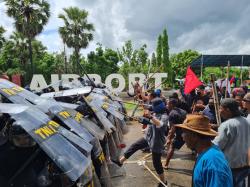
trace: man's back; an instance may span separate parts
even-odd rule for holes
[[[217,146],[211,146],[209,149],[200,154],[197,158],[196,164],[194,168],[193,181],[193,186],[196,187],[204,187],[202,186],[211,187],[219,187],[224,186],[229,187],[233,186],[232,175],[230,168],[223,154],[219,149]]]
[[[224,153],[228,161],[231,168],[240,168],[248,165],[248,161],[247,154],[250,142],[250,124],[248,120],[245,118],[241,116],[229,119],[221,124],[218,130],[219,134],[214,140],[213,142],[220,147],[220,148]]]

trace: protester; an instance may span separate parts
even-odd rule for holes
[[[239,109],[241,113],[242,116],[247,117],[248,113],[246,109],[244,109],[243,104],[243,99],[245,95],[245,93],[244,92],[240,92],[236,94],[235,99],[238,103],[239,105]]]
[[[181,99],[179,98],[178,93],[174,92],[169,98],[172,98],[178,100],[178,102],[177,107],[182,109],[186,111],[188,113],[190,113],[191,112],[189,107],[185,100],[183,99],[185,98]]]
[[[211,124],[215,124],[217,123],[216,118],[215,109],[214,102],[213,98],[210,98],[209,101],[208,105],[206,107],[203,111],[202,114],[208,117]]]
[[[225,155],[228,161],[232,171],[233,176],[233,180],[234,186],[239,187],[245,187],[245,179],[249,174],[250,170],[248,164],[248,150],[250,146],[250,125],[249,121],[245,118],[241,116],[241,113],[239,109],[239,106],[236,100],[231,98],[226,98],[221,101],[220,111],[221,117],[225,120],[220,126],[218,130],[218,136],[213,140],[214,144],[218,145]]]
[[[177,128],[181,128],[183,131],[182,136],[187,146],[191,149],[195,149],[198,155],[193,171],[192,186],[195,187],[233,187],[232,174],[230,168],[223,154],[218,147],[211,142],[212,140],[217,134],[211,127],[209,123],[209,119],[203,115],[188,115],[184,123],[180,125],[176,125]]]
[[[205,87],[206,86],[203,85],[199,86],[196,90],[197,97],[196,95],[196,101],[201,100],[202,100],[204,105],[207,105],[209,100],[209,96],[210,97],[208,94],[210,93],[206,92],[205,91]]]
[[[162,93],[161,89],[157,89],[154,91],[156,96],[162,99],[165,104],[166,104],[166,98]]]
[[[169,116],[169,129],[170,129],[167,136],[167,154],[165,163],[164,168],[167,169],[168,169],[170,160],[172,158],[175,149],[180,149],[184,144],[184,142],[181,136],[181,129],[176,129],[175,126],[176,124],[180,124],[181,123],[185,120],[186,116],[186,112],[183,110],[177,107],[178,101],[175,99],[170,98],[168,102],[168,110],[170,111]]]
[[[250,120],[250,93],[248,93],[244,96],[243,101],[243,108],[245,108],[248,112],[247,119]]]
[[[120,159],[120,163],[116,163],[121,166],[124,162],[126,160],[131,156],[137,151],[141,149],[145,148],[149,146],[152,153],[152,158],[154,167],[159,177],[163,182],[165,181],[164,176],[164,172],[161,161],[161,156],[164,149],[165,139],[165,133],[167,126],[168,117],[166,113],[166,108],[164,103],[160,98],[156,98],[152,100],[152,108],[154,113],[152,115],[148,112],[147,117],[141,117],[139,121],[143,124],[147,124],[148,126],[148,132],[146,133],[146,137],[141,138],[131,145],[128,149]],[[163,186],[160,182],[158,186]]]

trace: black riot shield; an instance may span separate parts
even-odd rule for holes
[[[80,125],[82,125],[87,129],[88,129],[89,132],[100,140],[104,140],[103,139],[105,135],[105,130],[100,127],[95,123],[89,119],[84,116],[80,113],[74,110],[70,109],[67,108],[67,111],[73,116],[79,120],[76,120],[82,124]]]
[[[56,116],[67,126],[73,131],[77,133],[80,137],[84,139],[88,142],[92,141],[94,137],[87,131],[87,129],[77,123],[75,119],[70,115],[68,113],[63,107],[54,100],[52,99],[45,99],[40,97],[35,94],[24,89],[6,80],[2,81],[0,81],[0,93],[2,94],[14,103],[24,104],[35,105],[41,110],[46,113],[50,112],[52,114]]]
[[[105,129],[108,133],[112,133],[112,129],[115,130],[115,128],[113,124],[107,119],[107,113],[98,105],[94,102],[93,103],[89,102],[87,98],[85,96],[84,98],[85,102],[91,107],[99,121],[102,123]]]
[[[47,115],[46,115],[40,111],[33,107],[31,107],[26,110],[20,113],[15,114],[11,114],[11,117],[16,120],[17,124],[22,126],[25,131],[38,143],[41,148],[51,159],[72,181],[76,181],[86,170],[91,164],[91,160],[89,159],[83,154],[74,146],[70,142],[71,140],[74,144],[78,145],[83,144],[82,139],[75,139],[74,135],[69,131],[68,131],[62,127],[57,123],[49,119]]]

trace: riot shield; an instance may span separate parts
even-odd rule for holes
[[[8,81],[1,81],[0,84],[0,93],[4,95],[6,97],[11,101],[15,103],[33,105],[37,105],[37,107],[41,110],[46,113],[50,112],[55,115],[66,125],[84,139],[89,142],[94,138],[84,127],[78,124],[72,116],[68,114],[68,112],[63,109],[55,100],[51,99],[48,100],[40,97],[31,92],[28,91]]]
[[[89,106],[91,107],[99,121],[102,123],[105,129],[108,133],[112,133],[112,130],[110,129],[114,129],[115,131],[115,128],[113,124],[108,120],[106,116],[107,116],[107,113],[101,108],[93,102],[94,103],[90,103],[86,97],[83,97],[85,101],[88,105]]]
[[[76,144],[79,144],[79,141],[74,141],[73,138],[69,137],[71,134],[69,131],[65,133],[67,130],[62,127],[57,123],[51,120],[44,114],[38,110],[32,107],[23,112],[16,114],[11,114],[12,118],[16,120],[17,124],[21,125],[26,132],[35,140],[44,151],[55,163],[72,181],[76,181],[84,172],[91,164],[91,160],[85,156],[75,147],[66,139],[69,139]]]
[[[28,106],[26,105],[18,104],[14,104],[10,103],[12,104],[6,103],[0,103],[0,113],[4,113],[15,114],[20,113],[28,109]]]
[[[86,87],[82,88],[75,88],[73,89],[60,91],[56,92],[52,92],[41,94],[41,97],[46,98],[50,98],[63,97],[75,95],[82,95],[90,93],[91,89],[90,87]]]
[[[103,139],[105,135],[105,131],[101,128],[95,123],[89,119],[84,117],[83,115],[76,111],[71,109],[67,109],[68,113],[69,111],[71,115],[75,116],[79,116],[80,121],[81,125],[85,127],[89,132],[100,140],[104,140]]]
[[[124,119],[124,115],[122,114],[118,111],[120,109],[117,106],[112,103],[112,101],[105,96],[99,94],[91,93],[90,93],[88,97],[87,98],[90,103],[91,104],[95,106],[97,106],[101,108],[118,118],[122,120]]]

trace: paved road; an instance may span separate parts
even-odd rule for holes
[[[149,153],[143,153],[139,151],[131,157],[128,161],[128,163],[123,164],[126,171],[126,175],[121,177],[117,177],[112,179],[114,187],[152,187],[157,186],[158,182],[143,166],[140,166],[135,162]],[[182,186],[187,187],[191,186],[191,182],[192,170],[194,163],[194,156],[191,155],[191,151],[184,146],[180,150],[175,153],[173,160],[171,160],[169,170],[165,170],[165,175],[167,179],[170,184],[169,186],[173,186],[180,187]],[[125,149],[134,142],[134,141],[143,136],[141,129],[141,125],[136,122],[132,122],[129,126],[129,133],[124,136],[124,141],[127,146]],[[152,165],[151,156],[147,160],[147,164],[151,170],[155,173],[154,169]]]

